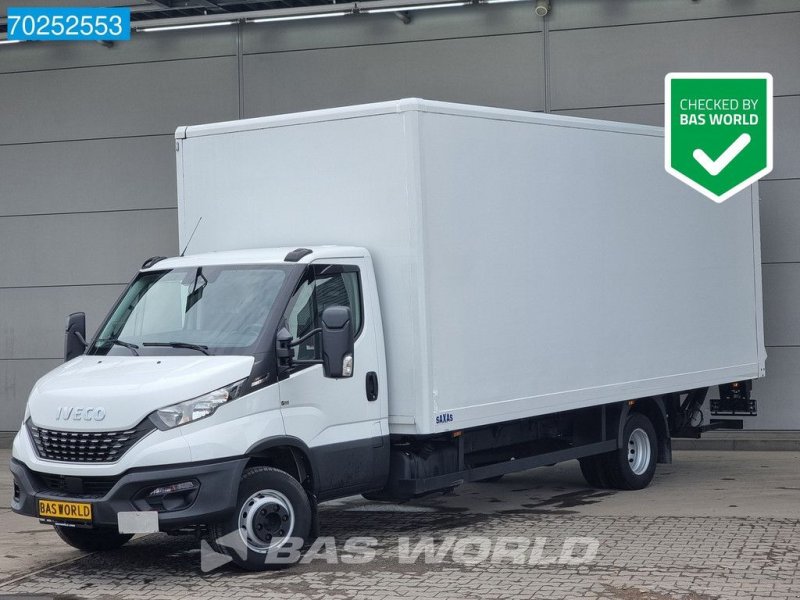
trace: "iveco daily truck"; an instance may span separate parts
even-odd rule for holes
[[[70,315],[65,342],[66,362],[35,383],[13,450],[13,511],[51,523],[66,542],[87,551],[119,547],[137,532],[195,530],[245,569],[268,569],[281,551],[313,539],[318,502],[359,493],[371,499],[404,499],[575,458],[591,486],[636,490],[649,484],[657,464],[671,461],[671,436],[696,434],[712,425],[700,412],[707,394],[732,406],[750,403],[750,382],[764,374],[758,199],[755,185],[717,205],[664,173],[661,128],[408,99],[359,106],[179,128],[176,137],[180,257],[147,259],[93,336],[86,338],[84,314]]]

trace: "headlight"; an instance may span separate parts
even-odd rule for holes
[[[165,430],[196,421],[209,416],[213,414],[219,406],[237,397],[245,380],[244,379],[196,398],[165,407],[152,413],[149,417],[154,424],[161,430]]]

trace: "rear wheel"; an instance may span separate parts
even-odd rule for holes
[[[604,459],[605,455],[596,455],[579,459],[580,468],[583,476],[589,485],[594,488],[605,489],[609,487],[609,483],[605,471],[606,468]]]
[[[646,488],[654,477],[657,460],[657,438],[655,430],[650,420],[644,415],[640,413],[631,413],[628,417],[623,432],[623,447],[616,451],[605,456],[606,469],[605,470],[612,487],[624,490],[636,490]]]
[[[130,540],[133,536],[129,534],[121,534],[112,529],[87,529],[55,525],[54,526],[55,531],[62,540],[73,547],[86,552],[104,551],[116,549],[120,547]]]
[[[270,467],[253,467],[245,470],[240,483],[236,510],[226,521],[210,526],[210,544],[217,551],[228,555],[237,566],[252,571],[271,570],[288,567],[300,560],[302,551],[311,538],[313,522],[313,512],[308,495],[298,481],[284,471]]]

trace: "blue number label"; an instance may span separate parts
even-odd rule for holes
[[[103,40],[130,40],[130,8],[84,8],[68,7],[46,8],[20,7],[9,7],[7,11],[7,40],[30,41]]]

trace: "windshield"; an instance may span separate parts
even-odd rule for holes
[[[142,273],[132,283],[101,330],[89,353],[107,355],[201,354],[224,354],[245,353],[256,342],[264,327],[269,313],[286,277],[288,267],[276,265],[230,265],[194,267]]]

